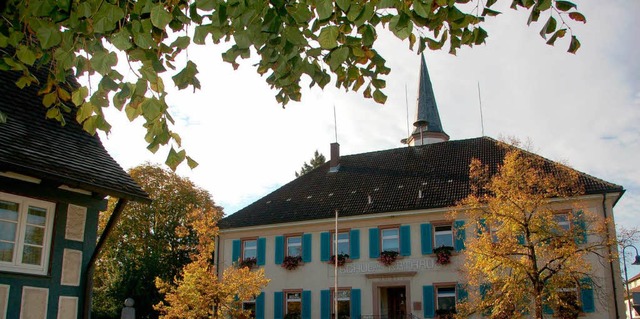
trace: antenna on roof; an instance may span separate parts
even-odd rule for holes
[[[337,125],[336,108],[334,103],[333,107],[334,115],[334,125],[335,141],[337,144],[338,140],[337,129]]]
[[[407,88],[407,84],[405,82],[405,96],[406,114],[406,121],[407,133],[407,137],[411,136],[410,135],[409,116],[408,96]],[[407,144],[408,146],[408,143]]]
[[[483,116],[481,98],[480,87],[479,80],[477,84],[478,88],[479,106],[480,110],[481,124],[481,132],[483,137],[485,136],[484,131],[484,127]]]

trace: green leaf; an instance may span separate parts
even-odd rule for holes
[[[5,114],[0,111],[0,124],[5,124],[7,122],[7,118],[6,114]]]
[[[199,164],[194,160],[191,157],[187,156],[186,157],[186,158],[188,166],[192,169],[196,168]]]
[[[201,10],[208,11],[215,9],[216,5],[216,1],[214,0],[196,0],[196,7]]]
[[[113,67],[117,65],[117,56],[115,52],[103,51],[99,51],[94,53],[90,60],[92,68],[103,75],[107,74],[111,71]]]
[[[373,93],[373,100],[380,104],[384,104],[386,102],[387,98],[387,96],[379,90],[377,88]]]
[[[428,18],[431,12],[431,2],[428,4],[423,3],[422,0],[414,0],[413,5],[414,10],[420,17],[424,18]]]
[[[61,115],[59,108],[55,107],[47,110],[46,114],[46,118],[51,119],[58,119],[62,116]]]
[[[557,0],[556,3],[556,7],[558,10],[566,12],[574,8],[576,8],[576,6],[574,3],[567,1],[563,1]]]
[[[571,12],[570,14],[569,12],[569,17],[574,20],[580,22],[586,23],[586,19],[584,15],[578,12]]]
[[[37,29],[36,34],[42,48],[46,50],[59,44],[62,40],[62,36],[59,30],[57,30],[53,24],[44,24],[39,28]]]
[[[304,37],[302,33],[297,27],[287,26],[285,29],[283,34],[286,40],[294,44],[299,45],[306,45],[307,41]]]
[[[494,4],[495,4],[497,0],[487,0],[485,4],[486,7],[490,7]]]
[[[403,40],[409,37],[412,31],[413,25],[408,16],[404,13],[400,13],[399,15],[394,16],[391,20],[389,25],[390,29],[399,39]]]
[[[24,63],[31,66],[33,65],[36,59],[36,56],[34,52],[28,47],[24,45],[20,45],[16,53],[19,60]]]
[[[78,109],[76,114],[76,118],[77,122],[82,123],[91,116],[93,115],[94,106],[89,102],[84,102]]]
[[[331,53],[329,63],[331,69],[335,71],[342,63],[346,61],[349,56],[349,48],[345,46],[336,49],[332,52]]]
[[[186,152],[183,150],[179,151],[181,152],[176,152],[174,148],[172,147],[169,153],[165,162],[165,164],[171,168],[174,171],[180,163],[184,160],[186,156]]]
[[[52,93],[45,94],[42,101],[43,105],[48,108],[52,106],[57,100],[57,94],[54,92],[50,92]]]
[[[539,11],[535,8],[534,7],[531,11],[531,13],[529,16],[528,20],[527,25],[529,25],[533,22],[538,21],[538,19],[540,15],[540,11]]]
[[[210,31],[209,25],[200,25],[195,27],[195,29],[193,39],[194,43],[201,45],[205,44],[206,40],[206,37],[209,35]]]
[[[373,26],[369,25],[365,25],[364,27],[364,31],[362,33],[362,44],[366,46],[372,46],[376,38],[376,32]]]
[[[157,3],[151,10],[151,21],[154,26],[160,29],[164,29],[172,21],[173,17],[170,13],[166,11],[162,3]]]
[[[80,106],[84,103],[85,99],[88,95],[88,88],[86,87],[81,87],[77,89],[72,93],[72,101],[76,106]]]
[[[333,1],[323,0],[317,0],[316,3],[316,9],[318,16],[319,20],[324,20],[332,16],[334,10],[333,5]]]
[[[191,85],[195,88],[200,88],[200,84],[196,77],[196,75],[198,72],[196,64],[191,61],[188,61],[186,67],[176,75],[172,77],[175,85],[180,89],[184,89],[190,85]]]
[[[537,0],[537,2],[536,9],[541,12],[546,10],[550,8],[552,4],[552,0]]]
[[[91,17],[92,13],[92,10],[91,5],[89,1],[80,1],[78,4],[76,11],[79,17],[84,18],[82,17],[87,18]]]
[[[545,39],[546,39],[546,35],[554,32],[557,26],[557,22],[556,21],[553,17],[549,17],[549,18],[543,27],[540,32],[541,37]]]
[[[137,118],[141,113],[141,109],[139,106],[137,107],[132,106],[130,102],[125,108],[125,112],[130,122],[131,122]]]
[[[576,36],[572,36],[572,37],[569,48],[567,52],[575,54],[580,47],[581,45]]]
[[[554,45],[555,41],[559,38],[563,38],[566,33],[566,29],[558,29],[553,35],[546,43],[549,45]]]
[[[164,112],[162,102],[154,98],[149,98],[142,102],[140,106],[142,109],[142,116],[149,122],[158,120],[163,113]]]
[[[329,50],[334,48],[338,46],[337,39],[339,34],[339,30],[337,26],[325,26],[321,31],[318,38],[318,41],[322,49],[329,49]]]
[[[98,116],[94,115],[85,120],[82,124],[83,124],[83,128],[84,130],[92,135],[95,135],[97,127],[97,117]]]
[[[481,15],[482,16],[496,16],[500,14],[501,14],[501,12],[489,9],[485,7]]]
[[[132,47],[132,45],[130,37],[131,36],[130,32],[126,29],[121,29],[121,30],[113,35],[111,39],[111,43],[118,49],[122,51],[126,50]]]
[[[352,1],[350,0],[336,0],[336,3],[339,8],[344,12],[348,12],[349,9]]]

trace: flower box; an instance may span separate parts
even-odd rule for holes
[[[347,254],[338,254],[337,257],[337,264],[338,266],[342,266],[348,261],[350,256]],[[336,263],[336,255],[332,255],[328,263],[333,265],[334,264]]]
[[[451,261],[451,257],[453,249],[453,247],[449,246],[440,246],[433,251],[437,258],[436,263],[443,265],[449,264]]]
[[[288,270],[293,270],[297,268],[298,266],[302,264],[302,257],[298,256],[285,256],[283,262],[281,265],[284,268]]]
[[[246,258],[240,261],[239,260],[238,267],[241,268],[246,267],[250,269],[251,269],[257,265],[257,259],[254,257],[248,257],[250,258]]]
[[[398,258],[399,253],[396,251],[382,251],[379,256],[378,261],[382,263],[383,265],[388,266],[392,265]]]

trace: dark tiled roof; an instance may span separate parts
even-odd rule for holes
[[[65,115],[66,123],[64,127],[54,120],[47,120],[45,115],[46,111],[42,104],[42,96],[37,94],[39,84],[35,84],[20,90],[15,84],[19,74],[0,70],[0,86],[2,93],[0,100],[0,111],[8,117],[7,122],[0,125],[0,171],[10,171],[39,178],[54,185],[61,184],[94,192],[103,195],[107,195],[134,200],[148,200],[148,196],[105,150],[98,136],[92,136],[83,130],[81,125],[69,114]],[[34,73],[42,83],[46,78],[46,72],[39,70]],[[78,85],[73,80],[74,86]]]
[[[484,137],[472,139],[445,142],[413,147],[406,147],[367,153],[343,156],[340,160],[340,167],[337,173],[329,173],[329,162],[285,185],[257,201],[222,220],[218,225],[222,228],[231,228],[330,218],[334,216],[335,209],[339,210],[341,216],[350,216],[409,210],[449,207],[469,194],[469,165],[472,158],[478,158],[494,172],[502,161],[506,152],[504,144],[490,138]],[[580,180],[588,194],[607,192],[622,192],[623,188],[580,172]],[[420,190],[424,196],[419,198]]]

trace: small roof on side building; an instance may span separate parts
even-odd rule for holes
[[[97,134],[93,136],[86,132],[75,119],[75,112],[65,115],[66,125],[62,126],[58,121],[46,119],[46,109],[42,104],[42,96],[38,94],[38,89],[36,84],[20,89],[15,84],[19,74],[2,70],[0,74],[0,86],[2,90],[2,99],[0,99],[0,111],[8,117],[6,123],[0,125],[0,172],[12,172],[34,177],[54,186],[65,185],[69,187],[90,191],[101,196],[107,195],[136,201],[149,201],[148,195],[123,169],[108,153],[103,146]],[[43,70],[37,70],[33,72],[41,83],[46,79],[47,73]],[[77,87],[75,80],[71,80],[71,85]]]
[[[506,144],[487,137],[444,142],[412,147],[408,147],[344,156],[340,158],[340,164],[338,172],[329,172],[329,162],[294,180],[235,213],[218,222],[221,229],[255,226],[333,218],[336,208],[342,217],[412,210],[451,207],[469,194],[469,164],[473,158],[477,158],[490,167],[491,172],[496,173],[498,165],[502,163],[507,150]],[[584,185],[586,194],[594,194],[606,192],[623,192],[624,188],[583,173],[579,173],[580,182]]]

